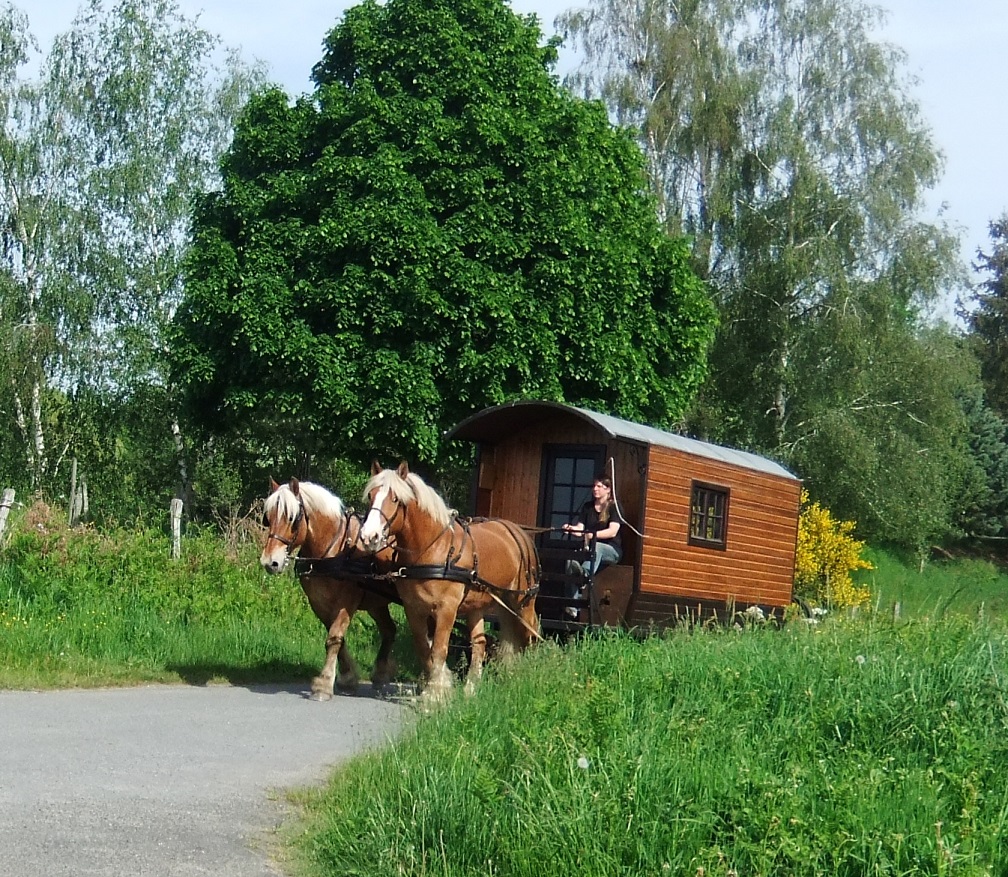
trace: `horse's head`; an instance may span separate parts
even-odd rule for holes
[[[278,574],[284,571],[291,553],[302,545],[307,534],[307,517],[301,495],[299,481],[292,477],[289,484],[281,486],[270,478],[271,491],[264,504],[263,525],[267,532],[266,540],[260,559],[261,566],[269,573]]]
[[[363,491],[363,499],[368,508],[357,541],[366,552],[376,553],[389,544],[390,539],[400,531],[405,522],[406,513],[405,508],[414,498],[412,489],[407,481],[410,469],[404,460],[397,469],[383,469],[376,460],[372,465],[371,476]]]

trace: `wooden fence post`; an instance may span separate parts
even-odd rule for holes
[[[6,525],[8,514],[14,503],[15,491],[13,488],[6,488],[0,498],[0,538],[2,538]]]
[[[77,459],[75,455],[71,461],[69,502],[67,512],[68,526],[73,527],[75,523],[75,508],[77,500]]]
[[[180,545],[181,521],[183,505],[183,501],[179,498],[173,498],[171,501],[171,507],[170,511],[171,517],[172,541],[171,556],[174,560],[180,558]]]

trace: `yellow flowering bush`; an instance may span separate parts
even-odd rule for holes
[[[807,492],[802,491],[795,570],[795,594],[814,604],[838,609],[858,607],[869,602],[871,594],[868,588],[854,584],[851,575],[856,570],[874,568],[870,562],[860,556],[865,544],[852,537],[855,522],[835,520],[829,511],[817,502],[810,503]]]

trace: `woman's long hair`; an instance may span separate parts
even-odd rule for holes
[[[604,505],[598,512],[600,524],[609,524],[610,508],[613,504],[612,493],[613,488],[612,481],[606,474],[602,473],[593,477],[593,483],[602,483],[610,493]]]

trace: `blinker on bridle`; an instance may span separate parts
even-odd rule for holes
[[[275,540],[284,545],[289,550],[297,538],[298,531],[303,519],[306,520],[303,504],[299,498],[298,505],[298,510],[290,524],[291,535],[289,538],[280,535],[270,529],[269,515],[264,513],[263,520],[263,526],[270,531],[267,537],[267,541],[271,540]]]

